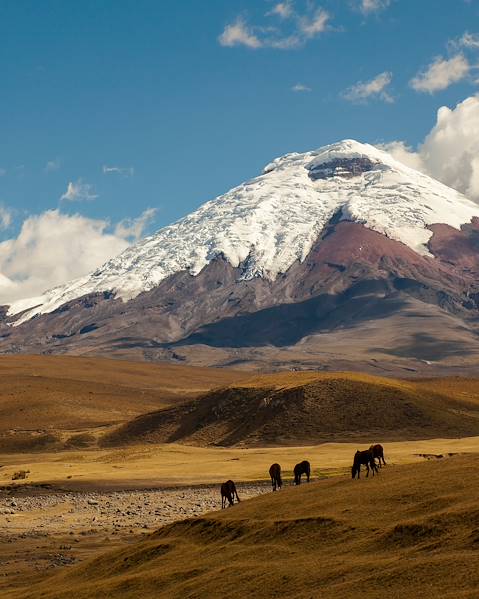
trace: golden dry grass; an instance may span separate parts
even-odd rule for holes
[[[175,404],[191,398],[212,388],[226,385],[245,378],[244,374],[233,371],[162,364],[139,363],[105,359],[58,356],[22,356],[0,356],[0,436],[12,431],[16,433],[17,445],[21,448],[24,439],[28,451],[29,434],[36,431],[57,433],[63,431],[74,431],[104,426],[125,421],[139,414]],[[3,450],[16,449],[15,440],[10,435],[3,443]],[[32,442],[42,448],[41,439],[34,438]]]
[[[479,380],[458,378],[417,381],[387,378],[358,373],[279,372],[272,374],[256,376],[223,389],[213,390],[187,403],[138,417],[107,434],[102,441],[105,445],[120,446],[141,441],[154,443],[179,442],[205,446],[211,444],[227,446],[306,445],[320,442],[357,440],[363,442],[377,435],[388,441],[419,438],[471,436],[479,435]]]
[[[356,449],[366,447],[360,443],[325,443],[320,445],[292,447],[242,448],[205,448],[176,444],[136,445],[118,449],[89,450],[22,454],[0,454],[0,486],[10,485],[13,472],[24,469],[31,471],[25,481],[16,481],[16,485],[51,484],[56,487],[92,489],[103,488],[137,488],[218,483],[230,478],[246,482],[267,480],[270,463],[281,462],[285,479],[292,479],[292,469],[297,462],[308,459],[312,465],[314,478],[341,474],[349,470]],[[459,439],[436,439],[384,443],[378,436],[371,441],[383,443],[387,462],[393,464],[423,463],[424,459],[420,454],[440,454],[472,452],[479,452],[479,436]]]
[[[69,599],[73,593],[77,599],[114,597],[118,599],[157,598],[182,598],[211,599],[227,596],[232,599],[255,597],[267,599],[280,596],[331,599],[417,599],[473,599],[479,595],[479,511],[477,499],[479,484],[479,455],[454,457],[425,463],[384,468],[378,477],[353,482],[349,476],[333,478],[249,500],[227,510],[168,525],[140,543],[108,553],[94,560],[61,572],[27,588],[3,595],[7,598],[24,599]]]

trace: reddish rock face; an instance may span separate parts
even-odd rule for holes
[[[241,280],[242,268],[234,268],[220,256],[195,277],[186,272],[178,273],[161,282],[158,287],[125,303],[109,294],[97,294],[72,301],[52,313],[37,317],[18,327],[9,327],[0,324],[0,352],[71,353],[79,354],[92,353],[110,355],[114,352],[140,351],[134,357],[178,355],[171,348],[200,346],[247,348],[270,346],[293,347],[307,336],[350,328],[353,347],[364,323],[402,313],[411,298],[425,307],[433,305],[435,312],[452,315],[468,329],[478,316],[479,224],[477,220],[457,231],[445,225],[433,225],[429,249],[434,256],[421,256],[400,242],[390,239],[359,224],[346,221],[337,222],[337,217],[325,229],[304,262],[295,264],[273,282],[260,278]],[[407,352],[415,352],[413,342]]]
[[[479,219],[473,218],[471,223],[463,225],[460,230],[455,229],[448,225],[442,224],[436,224],[429,227],[433,234],[428,245],[432,254],[443,262],[452,265],[457,271],[463,271],[469,275],[477,278],[479,271]]]

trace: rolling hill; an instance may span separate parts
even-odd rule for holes
[[[140,414],[188,400],[212,388],[245,378],[244,374],[233,371],[192,367],[179,365],[139,363],[105,359],[62,356],[18,356],[0,356],[0,375],[2,383],[0,391],[0,452],[57,448],[61,437],[88,430],[89,434],[99,435],[106,427],[126,421]]]
[[[464,379],[400,380],[353,373],[290,372],[259,376],[231,386],[210,391],[186,403],[139,416],[106,435],[102,440],[105,445],[120,446],[124,444],[150,442],[156,443],[177,442],[197,445],[250,446],[279,445],[303,445],[332,441],[369,440],[375,438],[395,440],[479,435],[479,379]]]

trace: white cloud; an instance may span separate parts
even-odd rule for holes
[[[458,54],[449,59],[445,59],[441,57],[436,58],[429,66],[410,81],[410,86],[417,91],[431,94],[445,89],[451,85],[460,81],[468,75],[471,67],[466,57],[462,54]]]
[[[266,17],[279,17],[288,24],[288,29],[268,26],[253,26],[248,24],[243,17],[239,16],[233,23],[226,25],[224,30],[218,38],[219,43],[223,46],[245,46],[252,49],[266,48],[283,49],[290,49],[299,47],[329,29],[331,17],[327,11],[321,8],[315,8],[311,2],[307,3],[306,13],[300,14],[294,10],[292,1],[287,0],[275,4],[272,10],[266,13]]]
[[[103,165],[102,170],[103,174],[118,174],[126,177],[135,175],[134,174],[134,168],[132,167],[125,167],[111,166]]]
[[[291,89],[292,91],[297,92],[311,92],[312,90],[311,88],[303,84],[299,83],[296,83]]]
[[[377,12],[386,8],[390,5],[390,0],[360,0],[359,8],[363,14],[368,14],[372,13]]]
[[[312,38],[323,32],[327,29],[330,16],[328,12],[323,9],[319,8],[315,12],[313,16],[309,17],[305,16],[300,19],[300,29],[304,35],[308,38]]]
[[[381,144],[380,147],[391,154],[394,158],[409,167],[419,171],[426,172],[425,166],[419,153],[415,151],[403,141],[395,141],[384,144]]]
[[[12,222],[13,215],[12,211],[8,208],[0,204],[0,231],[5,230],[9,228]]]
[[[416,151],[411,150],[403,142],[395,142],[386,145],[386,149],[392,153],[398,160],[408,165],[423,171],[453,188],[463,193],[471,199],[479,203],[479,96],[472,96],[460,103],[453,109],[444,106],[439,109],[437,115],[437,122]]]
[[[223,32],[219,37],[219,43],[223,46],[229,46],[229,47],[241,45],[254,49],[262,47],[263,44],[260,40],[252,31],[241,17],[238,17],[234,23],[226,26]]]
[[[60,197],[60,201],[90,201],[96,199],[98,196],[94,193],[93,186],[89,184],[83,182],[80,178],[77,182],[70,182],[68,183],[66,192]]]
[[[61,165],[61,161],[59,159],[55,159],[47,162],[44,169],[47,173],[56,171],[60,169]]]
[[[287,0],[282,2],[277,3],[272,9],[272,10],[267,13],[267,16],[277,16],[283,19],[287,19],[293,16],[294,12],[293,4],[292,0]]]
[[[5,176],[7,174],[7,170],[4,168],[0,168],[0,177]]]
[[[371,80],[364,82],[359,82],[346,90],[342,95],[343,98],[352,102],[365,102],[371,98],[378,98],[386,102],[390,103],[394,101],[393,97],[389,93],[386,88],[388,87],[392,80],[392,74],[388,72],[381,73]]]
[[[157,210],[153,208],[148,208],[139,217],[132,219],[125,219],[116,225],[115,230],[115,234],[121,238],[137,241],[142,237],[146,228],[155,218]]]
[[[144,227],[151,221],[154,211],[149,209],[136,219],[126,220],[113,227],[108,221],[87,218],[78,214],[67,215],[57,209],[47,211],[42,214],[28,217],[23,223],[18,236],[0,243],[0,305],[10,303],[15,300],[39,295],[47,289],[84,275],[93,271],[111,258],[117,255],[143,234]]]
[[[479,34],[466,32],[458,39],[450,42],[450,46],[454,48],[460,47],[470,49],[479,49]]]

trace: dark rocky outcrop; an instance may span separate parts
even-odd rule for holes
[[[325,179],[332,177],[352,178],[379,167],[378,163],[371,160],[365,156],[353,158],[340,158],[318,164],[313,164],[309,170],[309,176],[312,180]]]

